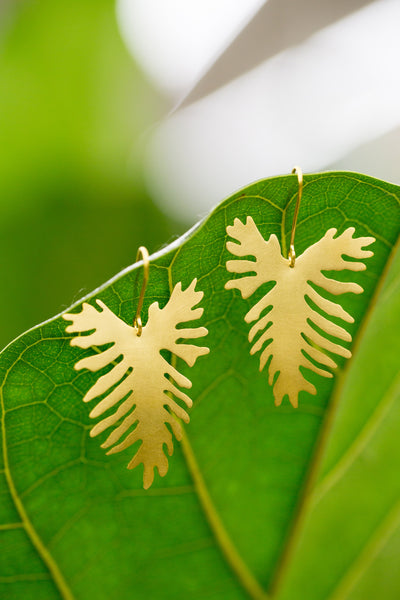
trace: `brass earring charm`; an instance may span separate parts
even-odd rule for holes
[[[189,409],[192,405],[192,399],[178,388],[190,388],[192,383],[161,355],[161,350],[166,350],[193,366],[199,356],[207,354],[210,348],[180,343],[177,341],[204,337],[208,332],[205,327],[177,329],[178,324],[200,319],[204,309],[197,307],[203,296],[203,292],[195,291],[196,279],[184,291],[180,282],[176,284],[166,305],[162,309],[156,301],[149,306],[147,324],[142,325],[141,312],[149,275],[149,257],[146,249],[140,246],[137,258],[142,257],[144,273],[143,282],[132,327],[120,319],[100,300],[95,300],[100,310],[84,302],[81,312],[64,314],[64,319],[73,322],[65,329],[69,333],[91,333],[73,338],[70,345],[85,349],[93,347],[98,353],[82,359],[75,364],[75,369],[86,369],[97,371],[117,361],[109,372],[99,377],[83,398],[84,403],[101,397],[90,413],[91,418],[103,417],[92,429],[90,434],[93,438],[110,428],[111,432],[102,445],[111,454],[122,451],[138,441],[142,443],[128,466],[131,470],[142,462],[144,466],[143,483],[145,490],[152,484],[156,466],[161,477],[168,471],[168,460],[164,452],[164,443],[171,457],[173,450],[173,441],[169,426],[178,441],[182,438],[182,428],[178,419],[189,422],[188,412],[175,400],[181,400]],[[113,344],[103,351],[97,349],[106,344]]]
[[[296,258],[294,243],[297,220],[303,188],[303,177],[300,167],[295,167],[291,173],[297,173],[299,186],[292,227],[288,258],[282,256],[280,244],[276,235],[272,234],[267,241],[263,238],[252,217],[248,216],[245,224],[236,218],[233,225],[226,228],[227,234],[236,242],[228,241],[226,245],[228,251],[240,260],[227,260],[226,267],[230,273],[249,274],[243,278],[229,280],[225,285],[225,289],[238,289],[244,299],[249,298],[262,284],[274,282],[274,286],[252,307],[245,317],[246,323],[253,323],[247,338],[253,344],[250,354],[261,351],[260,360],[260,372],[267,365],[276,405],[280,405],[285,394],[294,407],[298,407],[298,393],[303,390],[315,395],[316,389],[300,370],[300,366],[326,377],[333,377],[331,370],[338,366],[330,354],[349,358],[352,354],[340,341],[349,342],[353,339],[346,329],[332,321],[332,316],[351,324],[355,320],[338,304],[320,294],[314,286],[334,295],[350,292],[358,294],[364,291],[357,283],[339,281],[327,277],[323,272],[344,270],[359,271],[366,269],[365,263],[345,260],[342,255],[355,259],[365,259],[373,255],[371,251],[362,249],[376,241],[373,237],[352,238],[356,228],[350,227],[336,237],[337,230],[333,228],[328,230],[325,235]],[[339,342],[332,341],[324,335],[334,336]],[[243,260],[250,255],[256,260]]]

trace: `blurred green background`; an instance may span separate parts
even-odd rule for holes
[[[145,244],[151,253],[182,232],[182,226],[172,222],[155,207],[144,187],[141,168],[146,132],[165,112],[164,102],[146,80],[126,50],[118,32],[114,0],[82,0],[68,3],[49,0],[5,2],[0,4],[0,196],[1,315],[0,340],[1,348],[28,328],[54,315],[134,261],[138,244]]]

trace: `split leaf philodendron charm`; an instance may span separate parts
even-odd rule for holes
[[[75,369],[87,369],[97,371],[118,360],[111,370],[100,377],[83,398],[86,403],[102,395],[102,398],[89,414],[93,418],[99,417],[119,405],[112,413],[104,417],[92,429],[90,434],[93,438],[108,428],[113,429],[101,447],[110,448],[108,454],[120,452],[140,440],[142,444],[128,465],[131,470],[142,462],[144,466],[143,484],[146,489],[153,483],[155,466],[162,477],[168,472],[168,461],[163,448],[165,443],[170,456],[173,451],[173,441],[169,426],[178,440],[182,439],[182,429],[177,417],[188,423],[189,415],[171,396],[182,401],[190,408],[193,401],[177,387],[190,388],[192,384],[160,354],[161,349],[169,351],[186,362],[189,366],[193,366],[198,357],[209,352],[208,348],[176,342],[181,339],[193,339],[205,336],[208,332],[205,327],[177,329],[178,324],[199,319],[204,311],[201,307],[194,308],[202,300],[203,292],[195,291],[196,278],[186,290],[182,290],[181,282],[176,285],[166,306],[161,309],[156,301],[149,307],[147,323],[138,337],[136,328],[128,325],[118,317],[100,300],[96,300],[100,310],[84,302],[81,313],[63,314],[63,318],[73,323],[66,328],[67,333],[92,332],[85,336],[73,337],[71,345],[86,349],[112,343],[109,348],[97,354],[84,358],[76,363]]]
[[[250,351],[251,355],[261,350],[260,361],[260,372],[269,361],[269,384],[273,386],[275,403],[278,407],[286,394],[294,407],[298,407],[298,393],[303,390],[315,394],[316,390],[300,371],[300,367],[305,367],[325,377],[333,377],[329,369],[337,368],[337,364],[326,352],[348,358],[352,355],[348,349],[320,334],[315,328],[330,336],[348,342],[352,339],[348,331],[331,320],[330,315],[352,324],[355,320],[338,304],[322,296],[313,286],[314,285],[331,294],[338,295],[348,292],[359,294],[364,291],[357,283],[336,281],[324,275],[323,271],[336,271],[343,270],[360,271],[366,268],[364,263],[344,260],[343,255],[356,259],[366,259],[374,254],[370,251],[362,249],[376,241],[373,237],[352,238],[355,228],[349,228],[336,238],[337,229],[329,229],[324,236],[296,259],[295,268],[289,268],[289,260],[283,257],[278,239],[273,233],[267,242],[260,233],[252,218],[248,217],[245,224],[236,218],[233,226],[227,226],[227,234],[238,242],[227,241],[227,251],[238,257],[254,256],[255,260],[229,260],[226,265],[228,271],[234,273],[252,273],[248,276],[227,281],[225,289],[237,288],[245,300],[249,297],[263,284],[275,282],[274,286],[252,307],[245,317],[247,323],[255,322],[249,333],[249,342],[255,342]],[[308,301],[312,302],[322,313],[316,311]]]

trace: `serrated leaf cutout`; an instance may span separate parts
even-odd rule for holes
[[[249,298],[263,283],[276,282],[273,286],[250,310],[245,316],[246,323],[256,322],[250,329],[248,340],[253,343],[250,354],[260,351],[260,372],[268,364],[269,384],[273,386],[275,403],[278,407],[286,394],[293,406],[298,407],[298,395],[302,390],[314,394],[317,388],[306,379],[300,368],[307,368],[325,377],[332,377],[331,369],[338,367],[331,354],[349,358],[352,353],[338,341],[328,339],[325,334],[349,343],[352,339],[348,331],[330,319],[335,317],[351,324],[355,320],[340,305],[321,295],[314,286],[334,295],[350,292],[358,294],[364,291],[357,283],[337,281],[326,276],[322,271],[336,271],[343,270],[360,271],[366,268],[363,262],[344,260],[343,255],[355,259],[364,259],[373,255],[372,251],[362,249],[375,241],[373,237],[352,238],[355,230],[352,226],[336,237],[337,230],[332,228],[317,242],[296,259],[294,268],[289,268],[289,260],[283,257],[278,239],[273,233],[267,242],[262,236],[252,218],[248,217],[245,224],[236,218],[233,226],[227,226],[227,234],[238,242],[227,241],[227,250],[241,260],[227,260],[226,267],[229,272],[241,274],[253,273],[244,277],[230,280],[225,285],[225,289],[238,289],[244,299]],[[312,303],[320,310],[322,314],[312,307]],[[256,260],[241,259],[248,256]]]
[[[101,397],[89,416],[95,418],[114,410],[111,414],[106,415],[91,429],[90,436],[95,437],[109,428],[113,429],[101,447],[110,449],[106,454],[112,454],[124,450],[141,439],[141,445],[128,465],[131,470],[142,462],[144,466],[143,483],[145,489],[149,488],[154,478],[154,470],[156,466],[161,477],[168,471],[168,460],[164,451],[165,444],[170,457],[173,451],[173,441],[170,428],[178,441],[182,439],[182,429],[177,417],[188,424],[189,414],[175,400],[181,400],[189,409],[192,405],[192,399],[178,388],[191,388],[191,381],[165,360],[160,352],[165,349],[185,361],[191,368],[199,356],[209,353],[209,348],[179,342],[177,341],[204,337],[209,331],[204,327],[178,329],[176,325],[197,319],[203,315],[203,308],[197,307],[203,296],[203,292],[195,290],[196,278],[185,291],[180,283],[176,283],[166,307],[160,309],[158,302],[151,303],[148,313],[148,320],[140,336],[136,336],[136,330],[120,319],[100,299],[95,300],[101,311],[84,302],[81,313],[62,315],[65,319],[73,322],[65,329],[69,333],[80,333],[91,332],[87,335],[75,337],[71,340],[71,345],[84,349],[112,344],[109,348],[97,354],[84,358],[76,363],[75,368],[96,371],[114,363],[110,371],[100,377],[83,398],[85,403]]]

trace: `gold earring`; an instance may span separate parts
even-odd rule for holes
[[[71,345],[84,349],[94,347],[98,353],[80,360],[75,364],[75,369],[86,369],[97,371],[113,363],[112,369],[100,377],[83,398],[84,403],[100,397],[90,414],[90,418],[103,417],[92,429],[90,434],[93,438],[111,427],[111,432],[101,447],[109,449],[107,455],[119,452],[141,440],[141,445],[127,467],[131,470],[142,462],[144,466],[143,483],[145,490],[153,483],[155,466],[161,477],[168,471],[168,461],[163,448],[165,444],[171,457],[173,450],[172,430],[177,440],[182,439],[182,428],[178,419],[189,422],[187,411],[176,401],[181,400],[189,409],[192,405],[192,399],[178,388],[190,388],[192,383],[161,355],[161,350],[166,350],[193,366],[199,356],[207,354],[210,348],[178,343],[178,340],[200,338],[209,333],[205,327],[177,329],[177,324],[200,319],[204,309],[197,307],[203,296],[203,292],[195,291],[196,279],[183,291],[181,282],[176,284],[166,305],[162,309],[156,301],[149,306],[147,324],[142,325],[141,312],[149,278],[150,264],[147,249],[140,246],[136,260],[141,256],[144,275],[138,303],[132,327],[120,319],[100,300],[95,300],[101,311],[84,302],[81,312],[64,314],[64,319],[73,322],[65,329],[69,333],[80,333],[91,332],[87,335],[75,337],[71,340]],[[103,351],[97,349],[106,344],[113,344]]]
[[[343,255],[355,259],[366,259],[374,254],[370,251],[362,249],[376,241],[373,237],[352,238],[356,228],[350,226],[336,238],[337,230],[333,228],[328,230],[326,234],[296,259],[294,243],[297,220],[303,189],[303,176],[300,167],[295,167],[292,172],[298,175],[298,191],[292,227],[288,257],[283,257],[277,236],[272,234],[267,241],[263,238],[252,217],[248,216],[245,224],[236,218],[233,225],[226,228],[227,234],[237,242],[228,241],[226,245],[228,252],[241,259],[227,261],[226,267],[229,272],[250,275],[228,281],[225,289],[238,289],[244,299],[249,298],[264,283],[275,282],[273,287],[257,302],[245,316],[246,323],[256,323],[251,327],[248,338],[253,344],[250,354],[260,351],[260,372],[267,365],[269,376],[269,384],[273,386],[275,405],[279,406],[286,394],[294,408],[298,406],[298,395],[302,390],[315,394],[317,389],[306,378],[300,370],[301,366],[325,377],[333,377],[331,370],[338,366],[330,354],[350,358],[351,352],[339,342],[332,342],[325,334],[349,343],[352,338],[348,331],[332,321],[332,316],[351,324],[355,320],[338,304],[320,294],[313,284],[329,294],[338,295],[348,292],[359,294],[364,290],[356,283],[339,281],[324,276],[323,271],[338,271],[343,270],[360,271],[366,268],[364,263],[344,260]],[[250,255],[256,260],[243,260]],[[318,310],[311,307],[310,300]],[[323,332],[322,336],[316,328]]]

